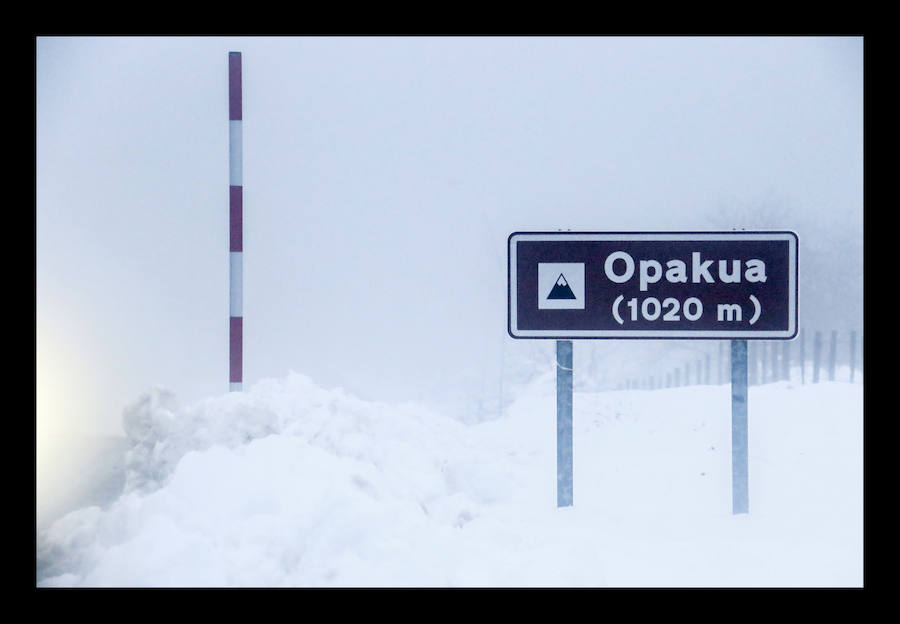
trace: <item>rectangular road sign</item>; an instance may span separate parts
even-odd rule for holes
[[[793,339],[798,331],[798,236],[791,231],[762,232],[514,232],[508,239],[508,332],[513,338],[576,339],[611,338],[642,339]]]

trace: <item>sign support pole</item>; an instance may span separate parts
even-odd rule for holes
[[[573,377],[573,345],[571,340],[556,340],[557,395],[557,507],[573,506],[573,451],[572,413]]]
[[[731,340],[732,395],[732,482],[733,514],[749,513],[748,474],[748,430],[747,413],[748,391],[747,348],[747,340]]]

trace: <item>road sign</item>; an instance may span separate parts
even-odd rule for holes
[[[513,338],[578,339],[608,338],[643,339],[792,339],[798,328],[798,237],[791,231],[771,232],[515,232],[508,238],[508,331]]]

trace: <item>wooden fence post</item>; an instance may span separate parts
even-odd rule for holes
[[[830,343],[829,366],[829,381],[834,381],[835,379],[836,353],[837,331],[832,329]]]
[[[790,381],[791,372],[790,369],[791,358],[790,357],[790,341],[783,341],[782,358],[782,376],[785,381]]]
[[[770,342],[769,345],[770,355],[771,377],[771,382],[777,382],[779,378],[778,355],[777,342]]]
[[[819,373],[821,349],[821,332],[816,330],[814,338],[813,370],[813,384],[818,383],[819,379]]]
[[[799,357],[800,363],[801,385],[805,385],[805,332],[801,328],[800,333],[800,353]]]

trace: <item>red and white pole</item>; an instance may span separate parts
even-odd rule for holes
[[[242,383],[242,251],[242,90],[241,81],[242,69],[240,52],[229,52],[229,209],[230,233],[229,256],[230,260],[229,311],[229,372],[229,391],[242,391]]]

